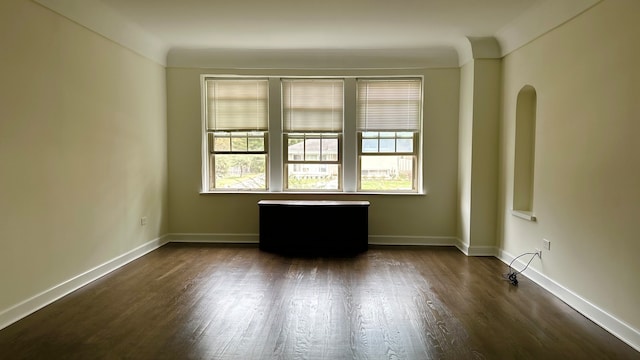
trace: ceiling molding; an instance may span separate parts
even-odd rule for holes
[[[342,49],[250,49],[170,49],[167,59],[167,67],[185,67],[231,69],[414,69],[458,67],[458,54],[455,48],[449,47],[431,47],[424,49],[354,49],[350,50]]]
[[[547,0],[536,5],[501,29],[495,35],[501,49],[501,56],[503,57],[572,19],[601,2],[603,0]]]
[[[165,67],[168,50],[168,47],[159,39],[121,16],[110,8],[98,1],[94,0],[33,0],[37,3],[117,43]]]

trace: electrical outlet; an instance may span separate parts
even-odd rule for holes
[[[537,248],[536,247],[535,251],[540,259],[542,258],[542,250],[539,249]]]
[[[145,216],[143,217],[141,217],[140,220],[140,225],[142,226],[146,226],[147,224],[147,217]]]
[[[544,249],[550,251],[550,241],[547,239],[543,239],[542,244]]]

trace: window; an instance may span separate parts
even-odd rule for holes
[[[202,75],[203,109],[203,192],[255,191],[282,192],[324,192],[421,193],[421,133],[422,111],[422,78],[376,77],[255,77]]]
[[[357,117],[359,172],[358,181],[358,190],[365,191],[416,191],[418,179],[417,165],[418,155],[422,96],[420,80],[412,79],[375,80],[367,79],[359,79],[357,83]]]
[[[207,79],[205,83],[206,87],[205,127],[207,148],[206,165],[208,175],[205,188],[209,190],[267,190],[267,180],[266,173],[268,161],[267,141],[268,137],[268,81],[261,79]]]
[[[283,144],[284,162],[284,189],[289,190],[341,190],[341,136],[343,128],[343,104],[344,100],[343,91],[344,85],[342,80],[284,79],[282,83],[283,132],[284,138]]]

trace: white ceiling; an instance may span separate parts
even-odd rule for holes
[[[270,0],[205,1],[201,0],[100,0],[120,14],[158,37],[171,47],[204,48],[279,49],[353,49],[421,48],[437,45],[450,44],[458,38],[466,36],[492,36],[512,19],[542,0]]]
[[[513,47],[565,21],[599,1],[593,0],[313,0],[35,0],[68,17],[164,64],[199,66],[249,67],[258,60],[267,66],[285,65],[290,66],[317,66],[319,62],[340,67],[355,67],[363,63],[394,64],[407,67],[428,63],[442,66],[464,63],[473,50],[468,38],[496,38],[498,55],[504,55],[506,47]]]

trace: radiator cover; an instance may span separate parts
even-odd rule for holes
[[[316,256],[354,256],[368,250],[368,209],[371,204],[367,201],[329,201],[325,200],[309,201],[287,200],[262,200],[258,202],[259,208],[259,246],[261,250],[289,255]]]

